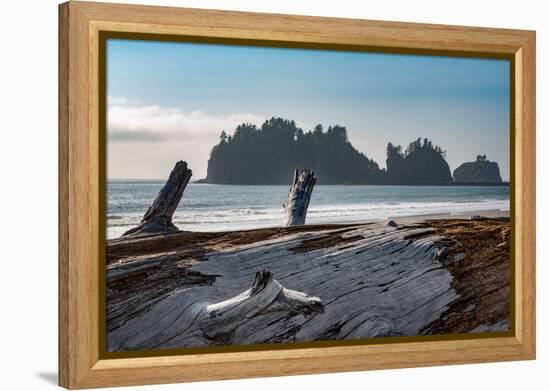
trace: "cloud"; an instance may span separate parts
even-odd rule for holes
[[[222,130],[232,132],[237,125],[246,122],[260,124],[265,120],[265,116],[249,113],[219,114],[212,114],[201,111],[185,111],[179,108],[167,107],[156,105],[145,106],[131,105],[126,106],[124,98],[116,98],[119,104],[109,104],[107,121],[108,125],[108,140],[114,142],[191,142],[219,135]]]
[[[192,169],[194,179],[205,178],[208,161],[212,147],[217,144],[222,130],[232,134],[237,125],[246,122],[259,125],[265,121],[265,116],[250,113],[214,114],[201,111],[186,111],[180,108],[168,107],[157,105],[138,105],[117,97],[118,104],[110,103],[108,107],[107,123],[108,171],[109,178],[165,178],[177,160],[186,160]]]

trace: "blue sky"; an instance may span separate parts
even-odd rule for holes
[[[293,119],[307,131],[319,123],[326,127],[336,124],[347,126],[349,139],[356,148],[385,167],[385,148],[388,141],[405,146],[416,137],[427,137],[447,151],[447,160],[452,170],[465,161],[473,161],[478,154],[486,154],[489,159],[499,163],[503,179],[509,180],[509,62],[502,60],[312,50],[124,40],[109,40],[107,48],[108,134],[108,174],[111,179],[129,178],[156,179],[166,178],[176,159],[187,160],[193,169],[195,180],[205,176],[209,152],[222,130],[231,133],[236,125],[244,121],[258,123],[273,116]]]

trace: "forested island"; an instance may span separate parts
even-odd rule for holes
[[[445,151],[427,138],[414,140],[404,149],[399,145],[388,143],[387,150],[386,169],[379,167],[378,163],[356,149],[348,140],[346,127],[338,125],[330,126],[325,130],[322,125],[317,125],[313,130],[305,132],[294,121],[281,118],[270,118],[259,127],[253,124],[245,123],[237,126],[232,136],[222,131],[219,143],[212,148],[208,163],[207,178],[197,181],[201,183],[253,185],[264,184],[276,185],[287,184],[290,173],[297,167],[307,167],[314,170],[320,184],[337,184],[360,185],[370,184],[385,185],[441,185],[464,184],[502,184],[497,162],[476,162],[462,164],[454,173],[454,180],[449,166],[445,159]]]
[[[251,124],[239,125],[232,136],[222,132],[219,143],[212,149],[208,165],[206,183],[235,184],[288,184],[290,174],[297,167],[308,167],[315,171],[321,183],[328,184],[355,184],[380,183],[383,179],[384,173],[374,161],[355,149],[348,140],[346,128],[338,125],[329,127],[325,132],[321,125],[317,125],[312,131],[305,132],[293,121],[280,118],[272,118],[262,124],[260,128]]]

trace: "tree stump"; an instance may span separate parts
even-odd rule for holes
[[[318,297],[311,296],[305,293],[285,288],[275,279],[270,271],[264,270],[256,274],[251,288],[233,297],[221,302],[212,304],[206,306],[206,314],[199,322],[200,328],[208,339],[224,341],[235,336],[235,330],[240,329],[241,335],[245,329],[249,332],[258,332],[256,325],[249,329],[246,323],[257,315],[263,315],[271,313],[278,313],[290,317],[301,315],[307,318],[315,314],[324,313],[324,306]]]
[[[164,233],[172,231],[178,231],[178,229],[172,222],[172,217],[182,197],[184,191],[192,175],[192,171],[188,168],[187,163],[179,160],[176,164],[163,188],[159,192],[152,204],[145,213],[139,226],[129,230],[123,234],[123,236],[141,234],[160,233]]]
[[[300,225],[304,225],[305,223],[307,211],[310,199],[316,180],[313,171],[306,169],[296,169],[294,175],[294,179],[292,184],[286,201],[284,205],[284,217],[282,226],[285,227]]]

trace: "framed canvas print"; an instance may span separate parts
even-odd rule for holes
[[[535,32],[527,31],[81,2],[60,4],[60,244],[60,348],[59,355],[60,385],[69,388],[81,388],[529,359],[535,359]]]

